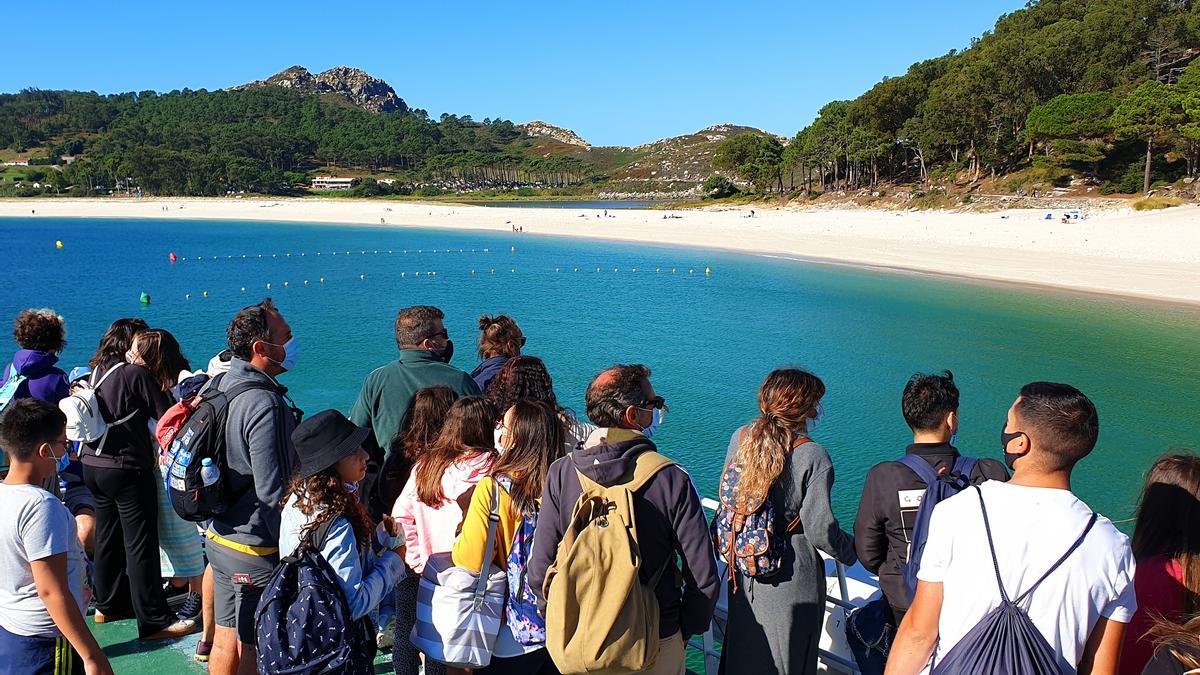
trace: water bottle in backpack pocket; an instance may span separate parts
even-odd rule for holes
[[[238,395],[254,389],[271,390],[260,383],[243,383],[224,392],[218,389],[224,375],[218,375],[199,395],[199,402],[194,404],[185,421],[180,424],[167,452],[164,464],[167,468],[164,479],[167,494],[174,510],[184,520],[199,522],[213,518],[225,512],[232,502],[229,486],[229,473],[226,455],[226,429],[229,405]]]

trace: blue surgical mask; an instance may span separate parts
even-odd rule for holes
[[[806,423],[808,433],[810,433],[818,427],[823,417],[824,411],[822,404],[818,403],[815,410],[815,416],[808,419]]]
[[[285,355],[282,361],[270,360],[276,363],[285,371],[289,371],[293,370],[300,354],[300,348],[294,336],[282,345],[277,345],[267,342],[273,346],[282,346],[285,352]]]
[[[949,444],[956,447],[956,443],[958,432],[957,428],[952,434],[949,440]]]
[[[642,434],[648,438],[652,438],[657,429],[660,425],[663,419],[663,414],[661,409],[656,408],[652,408],[652,421],[646,428],[642,429]]]
[[[66,471],[69,466],[71,459],[70,452],[64,448],[64,454],[60,457],[54,457],[52,450],[50,456],[56,460],[56,472],[60,474]]]
[[[345,482],[344,486],[348,492],[355,493],[358,488],[358,482],[353,483]]]

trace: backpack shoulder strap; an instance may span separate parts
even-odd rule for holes
[[[1033,585],[1019,596],[1014,602],[1019,604],[1030,595],[1055,571],[1081,546],[1086,537],[1097,521],[1098,517],[1097,513],[1092,512],[1089,520],[1081,533],[1069,548]]]
[[[962,476],[965,480],[970,481],[971,474],[974,470],[978,462],[978,458],[964,455],[960,455],[956,460],[952,468],[952,472],[956,473]]]
[[[476,585],[473,601],[473,609],[478,612],[484,604],[489,577],[488,571],[490,566],[491,557],[495,555],[496,535],[500,517],[500,485],[498,481],[493,480],[491,507],[488,518],[488,526],[480,572]]]
[[[896,462],[908,468],[912,471],[925,483],[927,487],[932,487],[938,478],[938,473],[928,461],[916,454],[907,454]]]
[[[674,461],[655,451],[647,451],[638,455],[635,459],[633,478],[623,485],[630,492],[635,492],[641,488],[660,471],[668,467],[676,465]]]
[[[126,364],[123,362],[119,362],[108,370],[100,377],[98,381],[95,380],[95,371],[93,371],[93,379],[92,388],[97,389],[114,373]]]
[[[1010,604],[1000,573],[988,516],[981,489],[977,486],[973,486],[980,502],[981,512],[988,543],[989,549],[992,559],[996,579],[1003,604]]]

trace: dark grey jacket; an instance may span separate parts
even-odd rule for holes
[[[252,546],[272,548],[278,547],[281,506],[281,500],[287,485],[300,463],[291,439],[296,420],[291,407],[285,397],[286,389],[271,377],[236,356],[231,360],[229,371],[219,382],[219,389],[225,392],[242,382],[257,381],[270,389],[246,391],[229,403],[226,431],[227,457],[229,486],[234,502],[231,508],[212,521],[210,528],[214,533],[235,542]]]

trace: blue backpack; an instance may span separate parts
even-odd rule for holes
[[[733,572],[734,566],[744,576],[752,578],[765,578],[777,573],[782,566],[787,544],[785,537],[799,525],[799,517],[787,525],[783,532],[777,533],[776,513],[768,492],[755,500],[746,499],[738,490],[742,469],[741,465],[732,461],[722,474],[719,492],[720,503],[713,522],[713,538],[719,557],[727,564],[733,592],[737,591],[737,579]],[[793,449],[811,440],[802,436],[793,443]]]
[[[993,673],[999,675],[1058,675],[1063,672],[1056,652],[1020,605],[1026,599],[1079,548],[1098,519],[1094,511],[1083,531],[1062,556],[1033,584],[1017,598],[1010,600],[1005,589],[1001,578],[989,521],[981,490],[976,488],[1001,600],[1001,604],[987,614],[948,652],[943,660],[931,666],[931,675],[972,675],[978,673]]]
[[[291,555],[283,558],[263,592],[255,616],[258,672],[264,675],[314,675],[319,673],[374,674],[373,657],[376,652],[375,630],[368,616],[352,621],[347,599],[331,567],[319,550],[337,518],[326,521],[306,538]]]
[[[524,513],[508,555],[506,569],[508,582],[505,612],[507,625],[518,643],[526,646],[543,645],[547,639],[544,619],[540,615],[537,608],[537,600],[532,587],[527,582],[527,569],[533,545],[534,533],[538,517],[538,509],[536,504]],[[512,478],[505,475],[498,475],[493,478],[507,492],[511,492]]]
[[[927,486],[918,511],[910,540],[907,562],[901,564],[900,569],[910,601],[915,594],[920,563],[928,537],[929,521],[935,506],[943,500],[970,486],[970,476],[976,465],[978,459],[959,455],[950,471],[937,472],[923,457],[908,453],[899,462],[914,472]]]
[[[6,378],[2,386],[0,386],[0,415],[5,410],[10,402],[15,399],[16,393],[21,384],[27,379],[19,374],[15,366],[10,364],[6,373]],[[6,456],[0,447],[0,473],[6,473],[8,468],[8,464]]]

